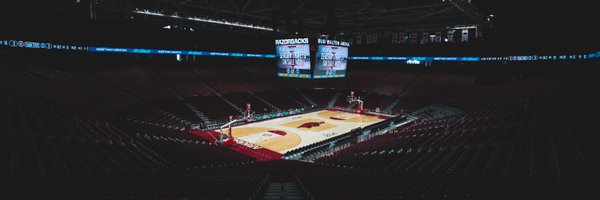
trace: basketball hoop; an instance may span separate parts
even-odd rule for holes
[[[355,100],[354,95],[354,91],[351,91],[350,94],[350,96],[347,96],[347,100],[349,104],[353,103]]]
[[[235,142],[232,133],[232,125],[241,120],[236,119],[235,120],[233,115],[230,115],[229,118],[229,122],[221,126],[220,127],[220,134],[218,144],[227,145],[233,144]],[[228,140],[226,142],[224,136],[228,136],[227,137]],[[227,130],[227,134],[226,135],[225,130]]]
[[[254,116],[255,112],[251,110],[251,104],[249,103],[246,104],[246,109],[243,114],[243,119],[245,120],[249,119]]]
[[[362,113],[363,109],[363,106],[364,102],[359,98],[361,97],[355,97],[355,92],[353,91],[351,91],[349,96],[347,98],[348,103],[351,104],[356,102],[357,104],[356,112],[358,113]]]

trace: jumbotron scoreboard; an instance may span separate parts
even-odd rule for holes
[[[317,46],[315,63],[315,67],[313,75],[313,78],[334,78],[345,77],[346,73],[347,64],[348,58],[348,53],[349,43],[339,41],[322,39],[318,39]]]
[[[276,54],[278,70],[278,76],[281,77],[304,78],[311,78],[311,68],[310,43],[309,38],[294,38],[292,39],[281,39],[275,41],[276,49]]]
[[[277,75],[280,77],[301,78],[338,78],[345,77],[347,67],[349,43],[341,41],[322,39],[313,40],[309,38],[293,38],[289,39],[279,39],[275,41],[277,65],[278,69]],[[311,44],[315,44],[316,40],[316,48],[311,48]]]

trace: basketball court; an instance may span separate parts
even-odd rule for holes
[[[241,144],[247,143],[271,150],[272,151],[284,154],[290,151],[349,132],[353,129],[363,127],[383,121],[389,118],[388,116],[379,116],[367,115],[335,110],[323,110],[314,112],[284,117],[237,126],[232,128],[232,136]]]

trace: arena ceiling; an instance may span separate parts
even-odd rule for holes
[[[123,5],[131,10],[134,6],[152,9],[164,9],[168,12],[176,12],[219,19],[223,19],[267,26],[275,27],[280,30],[291,31],[321,32],[328,29],[331,24],[339,31],[360,31],[376,29],[390,29],[418,25],[458,23],[473,23],[476,19],[485,24],[484,18],[478,14],[475,8],[463,0],[343,0],[293,0],[287,1],[277,0],[170,0],[138,1],[130,0],[128,5]],[[118,2],[124,2],[120,0],[112,0]]]
[[[531,0],[514,0],[498,1],[476,0],[59,0],[47,1],[23,0],[19,2],[25,2],[54,9],[61,9],[68,13],[77,13],[93,19],[118,19],[146,21],[165,25],[176,24],[183,26],[232,29],[232,27],[217,25],[196,21],[184,20],[188,17],[194,17],[214,19],[272,28],[285,33],[302,32],[306,33],[347,32],[362,32],[386,30],[397,30],[433,26],[438,26],[477,24],[486,27],[495,27],[526,26],[537,23],[550,23],[557,21],[572,19],[592,13],[599,8],[589,0],[581,0],[559,4],[547,1]],[[164,16],[146,15],[134,12],[137,10],[145,10],[164,14]],[[247,29],[234,27],[233,29],[243,31]],[[184,18],[171,18],[174,14]]]
[[[144,20],[161,23],[168,23],[175,22],[189,25],[204,26],[199,22],[187,22],[183,20],[157,16],[144,16],[133,11],[137,10],[144,10],[162,13],[167,16],[175,15],[199,17],[238,22],[274,28],[283,32],[297,32],[318,33],[333,28],[338,32],[361,31],[402,28],[415,26],[486,23],[484,16],[478,12],[476,7],[470,4],[468,0],[67,0],[59,0],[55,1],[39,1],[35,3],[45,6],[65,9],[67,10],[78,6],[83,15],[87,9],[90,18],[115,18]]]

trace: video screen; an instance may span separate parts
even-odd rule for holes
[[[281,77],[304,78],[311,78],[311,73],[310,46],[308,38],[296,38],[292,39],[284,39],[276,40],[276,54],[278,70],[278,76]]]
[[[348,56],[348,51],[349,43],[345,42],[335,41],[331,40],[319,39],[316,53],[315,68],[313,76],[315,78],[336,78],[345,77],[346,73],[347,64]]]

